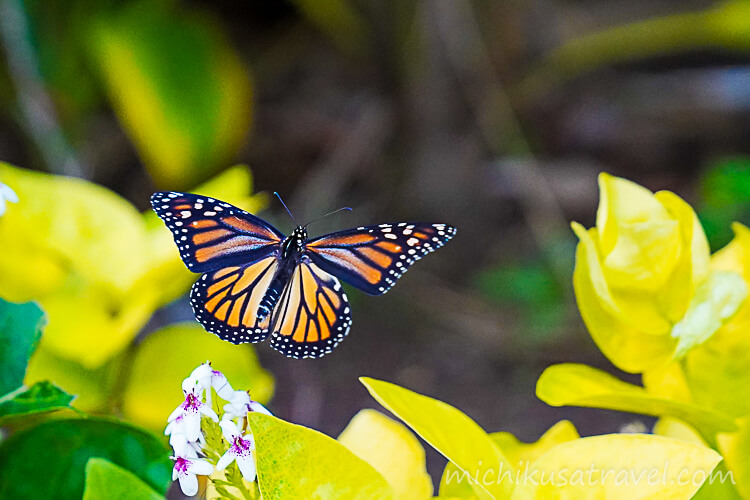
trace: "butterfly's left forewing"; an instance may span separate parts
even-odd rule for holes
[[[387,292],[411,265],[425,255],[440,247],[455,235],[456,228],[444,224],[408,223],[396,223],[362,227],[334,233],[312,240],[306,244],[307,253],[319,267],[367,293],[377,295]]]
[[[204,196],[187,193],[171,192],[158,192],[151,196],[151,202],[155,211],[171,231],[183,261],[190,270],[197,273],[214,270],[231,265],[250,262],[263,258],[275,250],[283,238],[281,233],[263,220],[227,203]]]
[[[324,356],[339,344],[348,333],[351,325],[351,318],[348,300],[338,280],[321,269],[306,257],[296,267],[275,309],[273,319],[273,334],[271,338],[271,346],[287,356],[295,358],[316,358]]]

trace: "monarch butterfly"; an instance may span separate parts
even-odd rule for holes
[[[416,260],[440,247],[456,234],[456,229],[445,224],[399,223],[359,227],[309,239],[306,226],[299,226],[287,237],[270,224],[237,207],[209,197],[179,192],[157,192],[150,197],[153,209],[172,232],[182,259],[190,271],[203,274],[191,289],[190,302],[197,319],[207,330],[232,343],[261,342],[271,335],[271,346],[285,355],[294,358],[319,358],[332,351],[349,332],[351,324],[350,306],[339,279],[371,295],[384,294]]]

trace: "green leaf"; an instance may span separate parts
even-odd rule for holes
[[[602,371],[585,365],[575,364],[561,364],[549,367],[539,378],[536,391],[539,398],[552,406],[578,406],[609,409],[656,416],[677,418],[693,426],[710,444],[716,432],[737,430],[733,419],[709,409],[651,394],[641,387],[626,383]]]
[[[19,388],[23,382],[29,360],[41,337],[42,329],[46,322],[45,314],[36,303],[15,304],[4,300],[0,297],[0,396],[4,395]]]
[[[313,430],[258,413],[251,413],[247,418],[256,444],[258,480],[263,499],[270,500],[297,498],[328,500],[343,499],[349,500],[396,499],[395,495],[386,481],[374,468],[332,438]]]
[[[0,444],[0,498],[32,498],[79,499],[83,496],[85,467],[91,457],[103,458],[130,471],[159,493],[164,494],[171,481],[171,463],[168,449],[160,439],[150,433],[126,424],[110,420],[91,418],[83,419],[52,420],[11,436]]]
[[[180,383],[200,364],[211,360],[213,368],[225,374],[234,389],[248,390],[254,400],[264,403],[269,400],[273,392],[274,381],[271,375],[260,366],[254,348],[249,344],[235,345],[225,341],[206,331],[196,322],[171,325],[154,332],[138,345],[130,362],[127,380],[123,394],[122,412],[127,418],[145,427],[159,431],[166,426],[168,416],[184,399]]]
[[[469,417],[457,409],[441,401],[421,395],[391,383],[365,377],[359,379],[376,400],[410,427],[421,437],[469,476],[482,478],[490,469],[501,467],[505,470],[514,470],[513,466],[496,446],[489,435]],[[513,485],[506,481],[500,481],[489,484],[471,484],[475,492],[482,499],[496,498],[500,499],[509,498]]]
[[[0,419],[17,416],[69,408],[71,401],[76,397],[67,393],[48,381],[40,382],[25,390],[14,394],[12,398],[8,399],[4,398],[0,400]]]
[[[400,500],[413,500],[428,499],[432,497],[433,489],[432,481],[426,470],[425,452],[418,440],[405,426],[372,409],[365,409],[356,414],[338,438],[338,441],[375,468],[389,483]]]
[[[111,16],[102,16],[91,32],[89,46],[115,111],[158,185],[173,187],[188,187],[209,176],[232,159],[249,130],[252,89],[243,64],[215,20],[205,13],[158,2],[136,2],[127,4]]]
[[[98,458],[90,458],[86,464],[85,473],[85,487],[82,500],[98,500],[102,499],[117,500],[128,500],[132,499],[145,500],[163,500],[164,496],[157,493],[148,485],[131,472],[104,459]]]

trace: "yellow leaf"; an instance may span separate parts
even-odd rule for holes
[[[273,391],[273,379],[259,364],[253,348],[249,344],[235,345],[221,340],[195,323],[183,323],[166,327],[151,334],[137,347],[129,364],[129,371],[123,394],[122,411],[126,418],[148,428],[161,431],[166,425],[166,418],[184,399],[181,389],[182,380],[196,367],[207,360],[212,362],[213,368],[224,373],[235,390],[249,390],[252,399],[264,403],[270,399]]]
[[[710,448],[659,436],[635,434],[617,434],[583,438],[561,444],[553,448],[531,464],[526,474],[522,474],[511,500],[587,500],[689,500],[700,487],[720,461],[721,456]]]
[[[723,434],[718,436],[719,449],[723,456],[732,474],[736,488],[743,498],[750,498],[750,417],[745,417],[740,423],[740,428],[737,432],[729,434]]]
[[[690,205],[675,194],[667,191],[659,191],[654,196],[679,223],[682,251],[667,283],[657,294],[656,299],[659,308],[667,319],[673,323],[680,320],[688,307],[691,297],[695,290],[708,275],[709,271],[710,250],[706,236],[695,212]]]
[[[653,290],[661,286],[670,274],[677,261],[681,248],[679,224],[649,190],[630,181],[603,173],[599,175],[600,195],[600,203],[597,213],[597,226],[600,238],[599,242],[604,260],[603,265],[608,280],[612,285],[648,290]]]
[[[653,434],[681,440],[701,445],[707,445],[701,437],[691,426],[677,419],[666,417],[658,419],[653,428]]]
[[[692,402],[692,397],[684,373],[679,362],[674,361],[667,364],[656,367],[647,371],[642,374],[642,380],[644,388],[651,394],[685,402]]]
[[[366,377],[359,379],[376,400],[410,427],[415,432],[460,469],[461,473],[481,480],[489,474],[495,477],[492,481],[472,485],[477,496],[482,499],[494,498],[499,499],[509,498],[513,486],[505,481],[497,481],[499,466],[503,470],[513,470],[513,466],[496,446],[488,434],[469,417],[457,409],[441,401],[418,394],[394,384]]]
[[[677,338],[678,343],[674,356],[677,360],[686,355],[692,349],[708,340],[718,330],[733,317],[738,309],[746,299],[748,294],[748,288],[742,277],[737,272],[714,270],[698,287],[683,318],[672,327],[672,337]]]
[[[398,498],[402,500],[417,500],[431,498],[433,491],[432,481],[426,470],[424,448],[409,430],[401,424],[375,410],[365,409],[359,412],[350,422],[338,438],[338,441],[375,468],[388,482]]]
[[[372,499],[395,500],[396,496],[384,478],[371,466],[332,438],[313,430],[258,413],[252,413],[247,417],[255,442],[258,479],[263,500],[309,499],[314,500],[368,500]]]
[[[82,364],[89,369],[96,369],[127,345],[150,316],[156,306],[157,290],[134,290],[147,267],[148,241],[146,231],[139,212],[125,200],[100,186],[82,180],[37,173],[0,164],[0,177],[19,195],[19,204],[0,219],[0,295],[13,300],[37,300],[49,314],[50,324],[41,343],[61,355]]]
[[[626,383],[602,371],[585,365],[575,364],[562,364],[549,367],[539,378],[536,391],[539,398],[552,406],[578,406],[609,409],[658,416],[667,416],[681,419],[694,427],[710,444],[716,432],[737,430],[733,419],[707,408],[651,394],[641,387]]]
[[[506,432],[491,433],[492,438],[511,463],[516,465],[515,471],[509,471],[514,478],[517,471],[535,460],[540,456],[559,444],[577,439],[579,435],[573,424],[566,419],[557,423],[541,436],[537,442],[528,444],[520,442],[514,435]],[[441,496],[468,498],[474,497],[473,491],[467,482],[455,480],[461,477],[456,466],[449,462],[446,466],[440,484],[440,492]]]
[[[699,490],[692,498],[692,500],[712,500],[716,499],[727,500],[741,500],[733,483],[735,473],[727,470],[726,461],[719,464],[713,473],[713,480],[706,481]],[[658,420],[654,426],[653,430],[653,434],[677,439],[703,446],[707,446],[705,442],[697,432],[690,426],[679,420],[666,417]]]
[[[599,253],[595,245],[596,229],[588,231],[578,224],[574,223],[573,228],[580,240],[576,253],[576,263],[573,277],[576,298],[580,312],[593,339],[602,352],[620,369],[630,372],[641,372],[651,367],[659,365],[670,359],[677,342],[669,336],[669,325],[664,322],[665,329],[660,336],[656,331],[646,331],[635,327],[644,316],[633,314],[627,315],[622,313],[609,288],[599,262]],[[652,319],[646,319],[643,323],[658,324],[653,313],[645,313]]]
[[[527,462],[532,462],[552,448],[560,444],[577,439],[580,437],[575,427],[570,421],[562,420],[551,427],[534,443],[524,443],[519,441],[513,434],[505,432],[500,432],[491,434],[492,438],[500,448],[505,456],[512,462],[520,466]]]
[[[684,359],[682,364],[686,380],[695,403],[723,412],[732,417],[738,418],[750,414],[750,398],[737,396],[746,393],[750,382],[750,347],[750,300],[746,299],[734,315],[702,345],[690,351]],[[714,272],[718,271],[738,273],[744,276],[745,285],[750,285],[750,230],[739,224],[734,224],[735,236],[732,242],[713,256],[711,264]]]

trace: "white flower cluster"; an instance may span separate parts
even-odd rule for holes
[[[196,475],[211,475],[214,471],[214,464],[201,457],[206,443],[201,426],[203,416],[219,423],[224,439],[229,446],[215,465],[215,470],[222,471],[235,460],[244,479],[252,483],[256,477],[256,470],[254,452],[255,448],[251,433],[242,433],[247,413],[253,411],[271,415],[269,411],[259,403],[252,401],[246,391],[234,390],[224,375],[219,371],[212,369],[210,361],[198,366],[182,383],[182,390],[185,396],[184,402],[173,411],[169,418],[165,432],[174,451],[173,480],[179,479],[180,487],[186,496],[195,496],[198,491],[198,481]],[[223,407],[223,412],[220,423],[217,413],[211,408],[212,388],[226,403]]]

